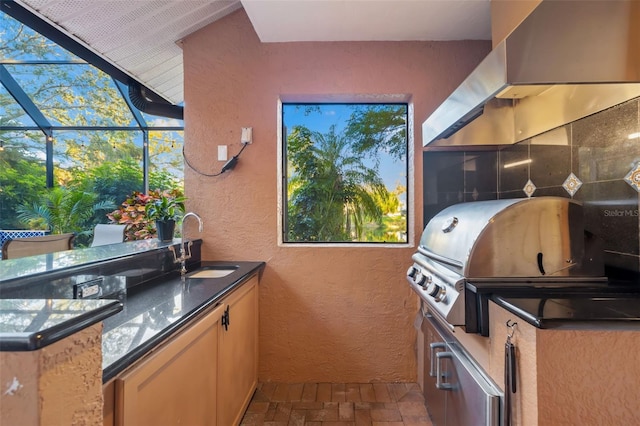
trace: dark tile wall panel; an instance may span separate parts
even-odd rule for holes
[[[529,164],[514,166],[510,165],[529,159],[529,144],[526,140],[525,142],[507,147],[499,151],[498,156],[499,192],[512,191],[520,191],[523,197],[525,195],[521,190],[525,185],[529,178]]]
[[[497,198],[497,152],[493,151],[470,152],[458,151],[447,151],[443,152],[424,152],[423,161],[424,168],[423,173],[424,185],[423,228],[438,212],[451,205],[472,200],[485,200]]]
[[[562,189],[562,184],[571,172],[571,146],[545,145],[530,144],[530,157],[532,161],[530,164],[530,178],[537,188],[552,187],[558,187]]]

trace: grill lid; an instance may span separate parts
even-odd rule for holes
[[[527,199],[493,200],[456,204],[441,211],[427,225],[421,238],[419,251],[466,278],[523,277],[584,277],[602,276],[604,272],[601,250],[597,241],[590,233],[585,232],[582,205],[574,200],[560,197],[539,197]]]

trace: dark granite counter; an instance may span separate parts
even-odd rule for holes
[[[620,328],[640,330],[640,294],[636,293],[622,294],[599,294],[555,295],[551,294],[539,297],[514,297],[498,295],[492,296],[492,301],[527,322],[538,328]]]
[[[180,265],[174,262],[174,256],[169,247],[178,247],[180,240],[169,242],[161,242],[156,239],[149,239],[53,253],[0,261],[0,299],[67,299],[87,297],[77,291],[87,285],[97,284],[99,291],[89,297],[111,299],[122,299],[124,293],[131,287],[160,279],[178,269]],[[187,260],[187,269],[199,268],[202,239],[192,240],[192,258]]]
[[[36,350],[69,336],[123,310],[122,302],[115,300],[75,300],[53,299],[0,299],[0,351],[29,351]]]
[[[32,276],[42,276],[76,267],[83,267],[138,255],[146,252],[163,250],[172,245],[178,245],[181,241],[175,238],[173,242],[162,242],[156,239],[149,239],[120,243],[51,253],[14,259],[8,259],[0,261],[0,284]]]
[[[203,262],[200,269],[236,267],[235,271],[226,276],[217,278],[191,278],[198,270],[190,272],[182,279],[177,271],[168,277],[129,289],[122,312],[104,320],[103,343],[103,381],[107,382],[150,350],[210,307],[215,306],[219,300],[230,293],[256,274],[262,272],[265,262]]]

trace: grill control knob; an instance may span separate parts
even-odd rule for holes
[[[430,296],[434,298],[436,302],[441,302],[445,300],[446,298],[446,288],[437,284],[434,284],[428,293]]]
[[[424,280],[423,278],[421,285],[424,290],[427,290],[428,286],[432,283],[432,277],[429,275],[423,275]]]
[[[424,288],[424,283],[426,282],[426,278],[420,271],[416,276],[414,282],[419,286],[423,286]]]
[[[407,276],[413,278],[415,277],[418,271],[418,270],[416,267],[412,266],[408,269],[407,274]]]

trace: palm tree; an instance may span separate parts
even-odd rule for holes
[[[289,173],[287,186],[288,194],[288,219],[287,228],[289,241],[351,241],[360,239],[366,222],[381,222],[382,212],[379,200],[388,198],[388,191],[375,170],[366,166],[359,155],[352,152],[350,140],[335,131],[335,125],[325,134],[310,131],[303,126],[296,126],[287,138],[288,150]]]
[[[29,226],[44,226],[56,234],[71,232],[75,233],[77,237],[88,237],[92,231],[95,218],[97,213],[115,208],[113,201],[98,201],[98,194],[64,187],[55,187],[46,192],[40,201],[29,205],[21,205],[17,210],[19,220]]]

